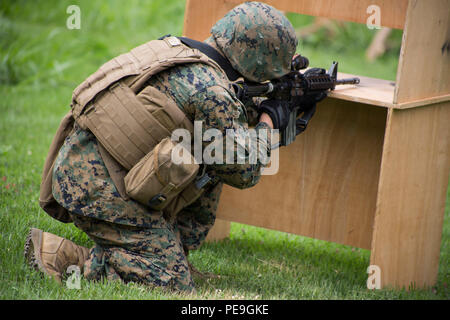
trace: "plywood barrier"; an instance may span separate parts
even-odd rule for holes
[[[436,283],[443,221],[450,168],[450,46],[450,0],[314,0],[268,0],[267,2],[280,10],[366,24],[369,5],[377,5],[381,12],[381,25],[404,30],[396,82],[362,77],[360,85],[339,87],[318,105],[318,109],[307,130],[289,147],[280,149],[279,170],[276,175],[263,177],[256,186],[247,190],[239,190],[225,186],[219,203],[217,227],[212,229],[208,239],[222,239],[229,231],[229,220],[351,245],[371,250],[371,264],[380,267],[382,286],[423,287]],[[208,37],[211,26],[241,0],[187,0],[184,30],[186,36],[201,40]],[[352,76],[341,73],[340,77]]]

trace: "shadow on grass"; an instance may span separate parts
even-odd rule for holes
[[[370,251],[329,242],[270,231],[265,241],[261,236],[238,234],[222,241],[205,243],[198,252],[194,252],[191,259],[194,265],[201,271],[209,271],[221,276],[217,279],[195,279],[199,292],[206,296],[208,291],[212,294],[223,294],[238,299],[383,299],[445,299],[449,297],[445,286],[407,291],[403,289],[396,289],[368,290],[366,284],[368,275],[366,271],[370,260]]]
[[[355,292],[364,292],[366,288],[366,270],[369,263],[369,253],[365,250],[348,247],[290,235],[283,235],[267,241],[256,238],[234,238],[212,243],[205,243],[197,254],[193,255],[192,261],[200,270],[211,271],[222,276],[218,279],[205,280],[197,279],[198,287],[202,289],[213,288],[217,290],[230,290],[247,294],[251,293],[262,298],[280,298],[285,299],[312,298],[346,298],[349,294],[353,296]]]

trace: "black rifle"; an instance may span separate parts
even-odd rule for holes
[[[360,78],[337,79],[338,62],[334,62],[327,73],[325,69],[317,68],[313,68],[309,69],[303,73],[299,71],[308,67],[309,63],[308,58],[298,55],[293,60],[291,66],[291,72],[278,79],[263,83],[235,82],[233,85],[238,99],[245,103],[254,97],[266,97],[270,99],[277,99],[289,102],[290,113],[288,126],[281,133],[281,140],[279,145],[285,146],[291,143],[295,140],[296,136],[305,130],[316,109],[316,103],[326,97],[328,92],[335,89],[335,85],[352,84],[359,84]]]

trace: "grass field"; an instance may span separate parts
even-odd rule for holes
[[[233,223],[229,239],[204,245],[190,255],[192,263],[200,270],[220,274],[221,278],[208,281],[197,279],[197,294],[190,296],[176,294],[135,284],[124,284],[120,282],[81,282],[81,290],[72,290],[59,285],[27,267],[23,257],[23,246],[29,227],[36,227],[70,239],[81,245],[91,246],[92,242],[72,224],[64,224],[52,219],[38,207],[38,199],[41,170],[52,138],[63,115],[68,111],[72,90],[105,61],[142,43],[165,34],[181,35],[185,1],[168,0],[138,1],[55,1],[0,1],[0,299],[296,299],[449,299],[449,241],[450,237],[449,194],[447,200],[437,286],[424,290],[367,290],[366,283],[370,251],[289,234]],[[364,61],[364,50],[374,33],[363,26],[347,24],[331,42],[323,32],[306,39],[300,45],[299,52],[309,57],[312,66],[328,67],[332,59],[340,61],[341,71],[394,80],[401,31],[395,31],[391,38],[392,48],[385,56],[373,63]],[[66,7],[75,3],[81,8],[81,30],[69,30],[66,26]],[[295,15],[288,15],[296,27],[310,23],[312,18]]]

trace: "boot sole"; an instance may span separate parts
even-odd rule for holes
[[[32,227],[26,238],[24,249],[24,253],[25,259],[30,267],[38,271],[48,274],[42,263],[41,258],[40,249],[42,246],[42,239],[43,231]]]

